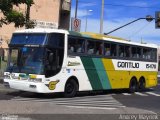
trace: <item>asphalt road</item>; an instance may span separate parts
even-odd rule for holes
[[[79,93],[76,97],[72,98],[63,98],[63,94],[38,94],[27,92],[18,91],[4,88],[2,84],[0,84],[0,114],[1,112],[0,120],[6,117],[15,118],[26,120],[48,120],[53,119],[63,120],[67,119],[72,120],[79,119],[77,120],[87,119],[98,120],[96,119],[108,120],[106,119],[112,120],[123,119],[121,120],[128,119],[132,119],[136,118],[138,120],[140,119],[138,115],[143,115],[148,114],[148,116],[142,120],[147,120],[150,116],[156,114],[160,115],[160,79],[158,85],[158,86],[154,88],[148,89],[141,93],[137,92],[133,94],[129,94],[126,90],[111,90],[103,92],[99,91],[100,92],[83,92]],[[155,119],[160,119],[160,116],[151,116]],[[130,116],[123,116],[127,114]]]
[[[118,95],[116,95],[113,97],[124,105],[128,107],[133,107],[147,110],[152,111],[156,113],[160,114],[160,80],[159,83],[157,87],[150,89],[144,91],[144,92],[132,94],[132,95],[125,93],[127,94],[123,93]]]

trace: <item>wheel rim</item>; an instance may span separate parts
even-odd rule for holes
[[[68,94],[73,92],[75,88],[74,88],[73,84],[69,83],[66,85],[66,93],[68,93]]]
[[[145,87],[145,82],[143,81],[141,81],[139,87],[140,89],[144,89]]]
[[[135,81],[132,81],[130,87],[131,92],[135,92],[137,88],[136,83]]]
[[[133,82],[131,86],[131,87],[134,91],[136,88],[136,86],[134,82]]]

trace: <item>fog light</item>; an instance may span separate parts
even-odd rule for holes
[[[33,79],[29,79],[29,81],[34,82],[42,82],[42,78],[37,78]]]
[[[4,75],[4,79],[10,79],[10,76],[8,75]]]
[[[32,88],[36,88],[36,85],[31,85],[28,87]]]

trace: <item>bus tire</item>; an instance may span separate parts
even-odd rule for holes
[[[68,80],[65,86],[64,97],[74,97],[76,94],[78,90],[78,85],[76,81],[77,80],[75,80],[72,78]]]
[[[129,92],[132,93],[136,92],[137,90],[137,81],[135,77],[133,77],[130,82],[129,87]]]
[[[146,87],[146,85],[144,77],[141,77],[139,81],[138,87],[139,91],[144,91]]]

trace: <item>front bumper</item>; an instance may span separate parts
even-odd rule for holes
[[[47,85],[46,85],[43,83],[34,82],[30,82],[26,80],[27,81],[22,80],[24,81],[18,80],[12,80],[4,79],[4,83],[3,83],[5,87],[14,89],[19,90],[31,92],[40,93],[52,93],[57,91],[55,90],[50,90]]]

